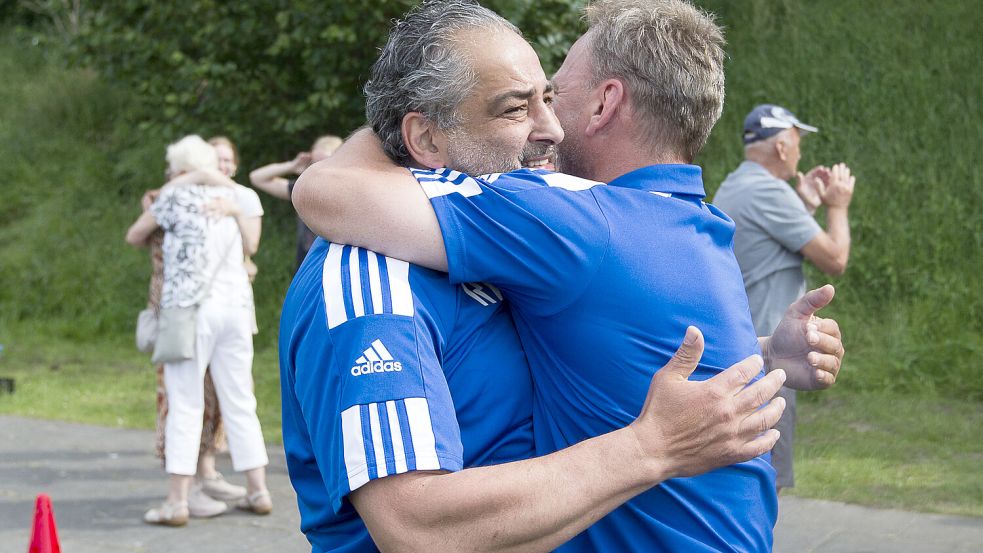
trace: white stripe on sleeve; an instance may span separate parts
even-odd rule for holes
[[[372,440],[375,455],[376,467],[379,479],[388,475],[385,459],[385,454],[383,446],[383,438],[378,411],[379,404],[375,403],[370,403],[368,407]]]
[[[404,473],[408,470],[402,436],[397,410],[394,401],[386,401],[386,406],[394,455],[395,469],[397,474]]]
[[[436,451],[435,437],[430,417],[428,403],[426,398],[406,398],[404,401],[410,428],[410,432],[416,460],[416,470],[439,470],[440,466]]]
[[[350,491],[354,491],[369,481],[362,430],[360,411],[360,406],[356,405],[344,410],[341,414],[345,467]]]

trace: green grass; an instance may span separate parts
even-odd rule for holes
[[[155,372],[148,355],[138,352],[128,340],[107,340],[83,344],[65,341],[47,341],[36,335],[19,334],[5,336],[4,352],[0,356],[0,377],[14,378],[16,388],[13,394],[0,394],[0,414],[15,415],[132,428],[153,429],[155,424]],[[282,443],[278,364],[274,348],[262,348],[254,357],[253,372],[258,405],[257,409],[267,443]]]
[[[983,517],[983,441],[980,430],[983,426],[983,403],[911,396],[891,393],[856,393],[840,389],[817,394],[799,394],[806,400],[800,402],[796,441],[796,488],[788,490],[791,494],[874,506]]]

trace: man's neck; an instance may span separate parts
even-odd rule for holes
[[[689,164],[690,162],[677,154],[639,145],[638,141],[625,140],[623,141],[610,141],[603,150],[598,152],[594,157],[595,162],[590,175],[585,177],[600,182],[610,182],[621,176],[636,170],[653,165],[664,164]]]
[[[779,160],[763,156],[759,156],[748,154],[745,159],[748,161],[758,164],[774,177],[780,180],[788,180],[785,176],[785,167]]]

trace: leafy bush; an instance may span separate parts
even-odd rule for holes
[[[389,22],[417,3],[409,0],[377,0],[362,2],[327,2],[311,0],[228,2],[213,0],[182,0],[170,2],[128,0],[103,4],[85,18],[76,43],[80,61],[138,94],[135,116],[142,130],[161,136],[177,136],[192,131],[205,135],[226,134],[239,140],[245,160],[285,158],[308,146],[315,136],[327,133],[344,135],[364,123],[364,106],[361,88],[388,33]],[[575,0],[503,0],[487,4],[526,28],[540,52],[549,60],[561,60],[568,44],[577,36],[579,11]]]

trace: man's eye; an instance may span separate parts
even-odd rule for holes
[[[544,103],[549,106],[551,106],[554,102],[554,97],[552,96],[548,96],[544,98]]]
[[[527,109],[527,105],[523,105],[519,106],[516,106],[509,108],[505,111],[505,114],[510,114],[512,115],[524,113]]]

